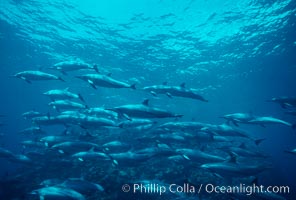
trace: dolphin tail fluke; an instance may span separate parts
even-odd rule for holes
[[[63,82],[65,82],[65,80],[63,78],[59,77],[57,78]]]
[[[79,99],[83,102],[85,103],[85,101],[82,95],[80,94],[78,94]]]
[[[136,84],[132,84],[130,87],[131,89],[136,90]]]
[[[266,138],[264,138],[260,139],[254,140],[254,142],[257,146],[261,144],[265,139],[266,141]]]

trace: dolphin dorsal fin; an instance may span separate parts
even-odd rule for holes
[[[180,84],[181,89],[182,88],[185,88],[185,82],[184,82]]]
[[[145,99],[142,103],[143,105],[148,106],[149,104],[149,99]]]
[[[228,163],[232,163],[237,164],[237,155],[235,153],[231,152],[229,152],[230,157],[229,160],[227,160]]]
[[[167,81],[166,81],[161,84],[163,85],[167,85]]]
[[[252,184],[257,185],[258,185],[258,177],[254,177],[254,178],[251,182]]]
[[[89,149],[89,152],[94,152],[95,147],[91,147],[93,148]]]

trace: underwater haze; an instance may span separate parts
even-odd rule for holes
[[[107,1],[83,0],[0,0],[0,75],[1,79],[0,118],[0,200],[21,199],[72,199],[76,200],[119,199],[239,199],[296,199],[296,51],[296,0],[225,0],[111,0]],[[263,191],[222,192],[221,187],[234,187],[239,185],[264,187]],[[209,191],[211,186],[217,186],[215,191]],[[267,191],[268,186],[274,190]]]

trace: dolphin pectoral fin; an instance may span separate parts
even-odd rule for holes
[[[187,155],[184,154],[181,156],[187,160],[191,160],[190,159]]]
[[[60,72],[64,75],[68,75],[65,71],[62,71]]]
[[[40,195],[39,198],[41,200],[45,200],[44,196],[42,195]]]
[[[236,121],[232,121],[233,124],[237,127],[239,127],[238,123]]]
[[[214,176],[221,179],[224,179],[221,175],[217,173],[213,173]]]
[[[20,78],[30,84],[32,83],[32,82],[24,77],[22,77]]]
[[[79,161],[83,162],[84,161],[83,158],[78,158]]]
[[[152,91],[150,91],[150,95],[151,93],[154,97],[158,97],[157,96],[156,92]]]
[[[265,138],[261,138],[263,139],[258,139],[254,140],[254,142],[257,146],[263,142],[263,141],[267,139]]]
[[[58,76],[58,80],[63,81],[61,82],[65,82],[65,80],[63,78],[59,77]]]
[[[87,82],[95,89],[97,89],[94,83],[92,83],[94,82],[88,79]]]
[[[170,98],[172,98],[172,95],[168,92],[165,94]]]
[[[85,101],[82,95],[80,94],[78,94],[79,99],[83,102],[85,103]]]

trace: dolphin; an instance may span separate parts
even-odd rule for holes
[[[50,69],[54,69],[59,71],[65,75],[67,75],[67,72],[72,71],[80,70],[84,69],[88,70],[86,69],[96,70],[94,71],[98,72],[98,69],[97,65],[95,65],[91,66],[90,64],[80,61],[71,60],[69,61],[65,61],[54,64]]]
[[[290,150],[286,150],[283,152],[289,153],[295,155],[296,155],[296,147],[295,149]]]
[[[156,94],[165,94],[169,97],[171,98],[174,96],[186,98],[189,98],[199,100],[205,102],[209,102],[205,98],[198,94],[195,89],[189,89],[185,88],[185,83],[183,83],[179,86],[169,86],[165,84],[161,85],[148,86],[143,88],[144,91],[148,91],[149,92],[153,95],[156,96]]]
[[[81,152],[79,152],[72,155],[71,157],[77,159],[82,162],[86,160],[91,161],[98,161],[107,160],[111,160],[111,158],[106,154],[102,152],[96,152],[91,149],[92,150]]]
[[[272,117],[257,117],[249,121],[250,124],[257,124],[263,126],[265,126],[267,124],[280,124],[288,126],[293,128],[294,130],[296,127],[296,125],[294,124],[292,124],[283,120]]]
[[[101,107],[92,107],[94,108],[90,108],[85,111],[87,114],[91,115],[95,115],[97,117],[105,117],[109,118],[116,119],[118,118],[118,114],[117,113],[113,111],[107,110],[105,108]]]
[[[148,105],[149,100],[147,99],[143,101],[142,104],[131,104],[115,107],[110,109],[106,109],[109,110],[114,111],[130,119],[129,117],[142,118],[176,118],[181,117],[184,115],[176,114],[172,113],[166,110],[165,110],[158,108],[152,107]]]
[[[262,164],[255,164],[241,163],[237,163],[235,154],[234,153],[228,161],[220,162],[209,163],[203,164],[200,166],[202,169],[206,169],[215,174],[222,175],[220,176],[227,177],[231,177],[229,178],[236,177],[247,177],[256,175],[268,169],[270,169],[270,167]]]
[[[74,190],[67,188],[55,186],[49,186],[51,187],[46,187],[35,190],[30,193],[32,195],[39,195],[40,200],[51,199],[59,199],[64,200],[68,199],[75,200],[85,200],[85,197],[81,194],[78,192],[77,192]]]
[[[67,136],[51,135],[52,136],[47,136],[40,138],[40,140],[39,141],[43,143],[45,143],[43,144],[47,147],[50,147],[54,145],[55,144],[65,142],[71,140],[71,137]]]
[[[62,110],[69,109],[85,109],[89,107],[86,105],[85,105],[75,102],[68,100],[58,100],[56,101],[51,102],[47,105],[51,106],[58,111],[62,109]]]
[[[14,75],[13,77],[16,77],[26,81],[27,83],[31,83],[31,81],[35,81],[50,80],[60,80],[64,82],[65,82],[62,78],[51,74],[39,71],[23,71]]]
[[[82,178],[68,178],[58,185],[59,186],[66,188],[72,189],[82,194],[92,194],[96,192],[103,192],[105,189],[99,184],[87,181]]]
[[[127,150],[131,149],[131,145],[127,143],[116,140],[114,141],[113,141],[103,144],[102,147],[103,147],[105,151],[112,152],[118,152],[129,151]]]
[[[296,107],[296,97],[275,97],[270,100],[266,100],[269,102],[274,102],[280,104],[282,108],[295,107]]]
[[[46,132],[41,129],[41,128],[37,126],[34,126],[27,128],[20,131],[17,133],[24,134],[45,134]]]
[[[242,123],[246,124],[250,123],[248,122],[252,120],[255,118],[252,114],[244,113],[235,113],[231,114],[228,114],[221,117],[222,118],[226,119],[228,124],[230,123],[228,122],[232,122],[235,126],[238,126],[238,123]]]
[[[103,126],[114,126],[112,127],[116,126],[115,122],[112,120],[106,118],[102,118],[101,116],[101,118],[92,116],[86,116],[86,117],[82,119],[79,123],[79,125],[83,128],[88,129],[86,128],[90,128],[94,129],[99,128]]]
[[[210,125],[205,123],[199,122],[190,121],[186,122],[168,122],[163,124],[157,127],[160,129],[166,130],[170,130],[175,131],[177,130],[184,131],[198,131],[205,127],[209,126]]]
[[[246,132],[244,130],[232,127],[232,126],[226,124],[223,124],[219,125],[207,125],[207,126],[202,128],[201,131],[209,132],[215,134],[221,135],[224,136],[241,137],[250,138]]]
[[[100,74],[84,74],[86,75],[81,75],[75,76],[78,78],[83,80],[87,82],[95,89],[97,89],[97,86],[111,88],[129,88],[136,89],[135,84],[130,84],[120,81],[114,79],[109,76]]]
[[[183,156],[185,159],[201,163],[212,162],[222,162],[226,160],[226,159],[220,156],[215,155],[207,153],[197,149],[181,148],[183,149],[176,149],[176,153],[177,153]]]
[[[83,151],[86,151],[92,149],[100,149],[100,146],[94,143],[89,142],[77,141],[66,141],[68,142],[64,142],[53,145],[51,148],[52,149],[58,150],[61,153],[66,153],[64,152],[71,153],[75,153]]]
[[[251,158],[267,158],[268,156],[261,153],[257,151],[252,151],[254,150],[247,149],[246,145],[243,142],[241,145],[237,147],[235,146],[224,146],[217,148],[227,152],[232,152],[240,156]]]
[[[30,147],[33,148],[37,148],[44,147],[43,143],[39,142],[40,141],[24,140],[26,141],[22,141],[21,144],[22,144],[24,148]]]
[[[85,102],[85,101],[81,94],[76,94],[69,91],[68,92],[68,88],[67,88],[63,90],[56,89],[47,91],[48,92],[42,93],[47,96],[48,96],[53,100],[58,100],[75,99],[79,99],[84,102]]]
[[[158,122],[147,119],[139,119],[135,118],[137,119],[127,120],[123,121],[118,124],[118,127],[126,129],[129,128],[134,128],[140,126],[155,124]]]
[[[40,117],[44,115],[39,112],[32,110],[30,111],[24,112],[22,115],[23,118],[26,119],[31,119],[35,117]]]

